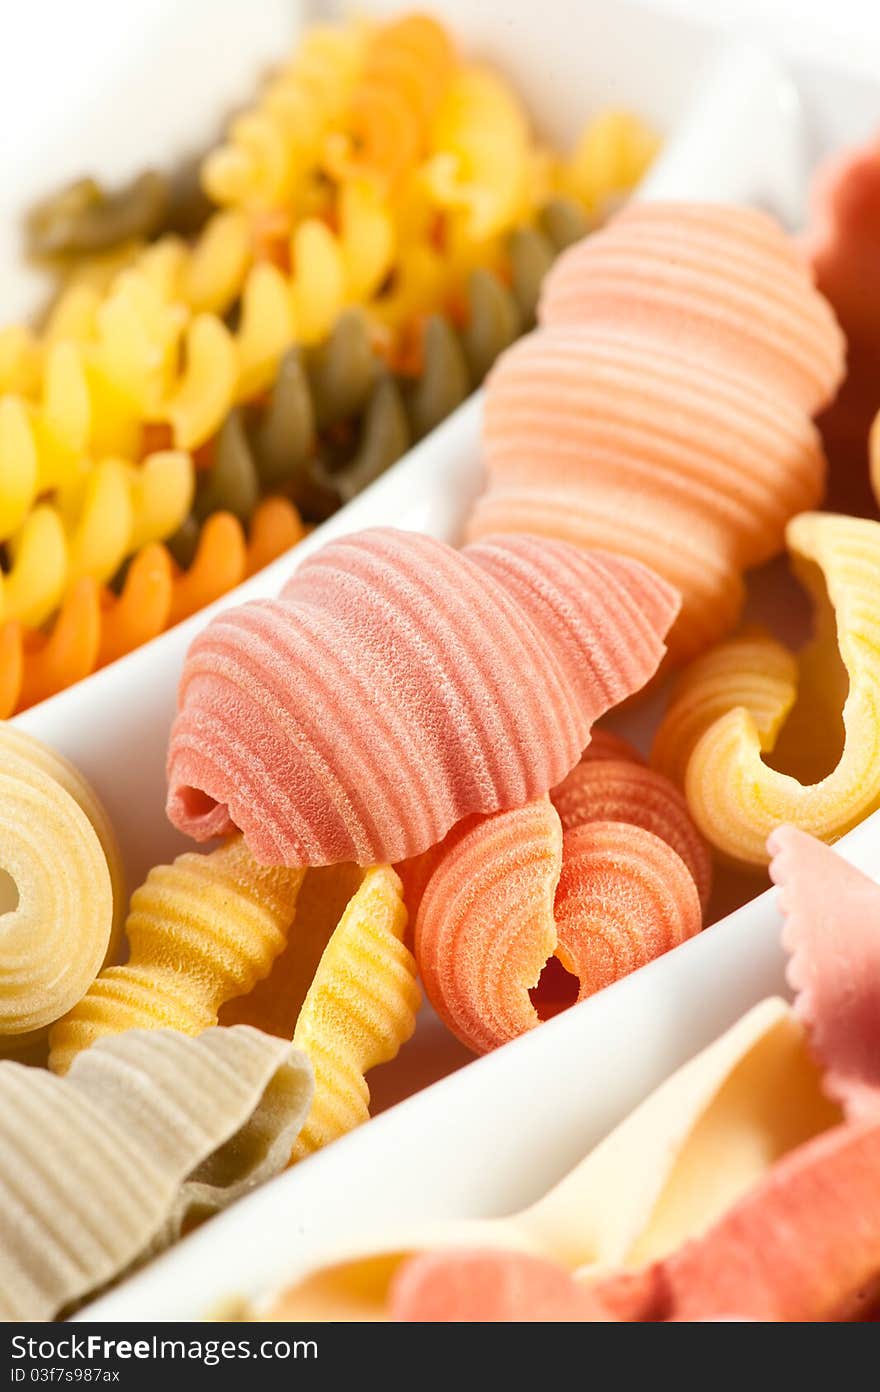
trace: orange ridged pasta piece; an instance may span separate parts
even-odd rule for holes
[[[344,137],[330,136],[326,160],[332,174],[347,179],[361,177],[377,178],[394,187],[416,164],[424,153],[431,122],[456,67],[455,49],[443,26],[426,14],[411,14],[381,27],[369,43],[365,59],[364,70],[351,99]]]
[[[101,632],[97,666],[102,666],[151,640],[167,627],[171,606],[173,582],[172,562],[166,548],[158,543],[152,543],[141,550],[132,561],[121,593],[118,597],[105,589],[101,599]]]
[[[558,814],[546,798],[510,812],[473,820],[448,838],[422,898],[415,929],[415,952],[427,994],[439,1016],[468,1047],[483,1053],[538,1025],[542,1004],[541,975],[552,956],[577,982],[577,999],[582,999],[700,931],[702,914],[694,880],[678,853],[642,827],[596,821],[564,833]]]
[[[475,507],[470,536],[519,529],[637,557],[683,592],[682,612],[670,638],[670,654],[678,660],[693,657],[735,625],[744,599],[743,572],[782,550],[786,522],[821,499],[826,469],[820,441],[810,416],[831,399],[843,373],[843,340],[831,310],[815,289],[793,243],[770,218],[751,209],[649,203],[628,209],[604,229],[564,252],[544,282],[539,329],[504,354],[489,378],[483,429],[488,488]]]
[[[245,536],[240,523],[231,513],[222,512],[214,514],[207,519],[201,531],[195,556],[186,572],[177,571],[174,580],[169,626],[173,626],[198,611],[241,583],[247,572],[247,550]]]
[[[652,832],[678,853],[693,877],[703,908],[707,905],[712,883],[712,864],[708,847],[694,824],[683,796],[671,781],[655,770],[623,760],[600,758],[580,763],[550,795],[565,832],[592,822],[620,822]]]
[[[23,642],[21,626],[16,623],[9,623],[0,628],[0,720],[4,720],[13,715],[18,705],[23,675]]]
[[[251,576],[293,547],[306,535],[306,529],[297,510],[289,500],[279,496],[271,496],[262,500],[255,510],[250,520],[247,547],[246,575]]]
[[[57,693],[90,674],[97,664],[101,635],[100,586],[92,578],[83,578],[68,591],[49,634],[33,632],[24,636],[22,679],[17,709],[24,709]]]

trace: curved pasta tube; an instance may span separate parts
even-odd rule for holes
[[[651,764],[680,787],[684,787],[688,764],[695,745],[707,729],[737,705],[748,711],[755,725],[761,749],[766,752],[772,749],[797,697],[798,666],[796,657],[768,634],[753,629],[716,646],[683,669],[674,687],[669,706],[656,732],[651,753]]]
[[[0,1064],[0,1315],[4,1320],[51,1320],[178,1236],[187,1222],[217,1211],[282,1168],[309,1108],[313,1087],[311,1066],[301,1052],[287,1043],[243,1027],[226,1030],[213,1029],[192,1040],[168,1030],[130,1033],[100,1042],[77,1060],[65,1078],[10,1062]]]
[[[583,822],[564,833],[557,810],[545,799],[511,811],[469,821],[453,831],[436,853],[437,861],[422,896],[415,928],[415,954],[428,998],[448,1027],[470,1048],[483,1053],[527,1031],[572,998],[583,999],[698,932],[702,924],[699,898],[692,876],[679,855],[650,831],[620,822]],[[553,956],[572,979],[561,1002],[555,995],[559,974],[542,975]]]
[[[51,1032],[50,1068],[66,1073],[76,1055],[102,1037],[125,1029],[170,1027],[194,1035],[217,1023],[218,1011],[226,1001],[251,990],[283,948],[304,873],[258,866],[239,837],[209,855],[183,854],[172,864],[153,869],[144,884],[133,893],[125,928],[131,951],[127,965],[108,967],[90,986],[73,1010]]]
[[[0,821],[2,825],[0,867],[14,889],[14,900],[4,915],[3,989],[0,1004],[0,1053],[16,1052],[39,1041],[49,1025],[72,1007],[84,994],[118,946],[124,890],[120,855],[110,823],[86,780],[60,756],[12,728],[0,726]]]
[[[807,679],[789,724],[800,714],[801,728],[813,744],[823,745],[826,732],[835,728],[827,715],[842,684],[835,677],[838,661],[846,672],[846,695],[842,705],[843,745],[832,771],[808,784],[769,766],[761,756],[781,744],[784,730],[775,738],[795,693],[786,681],[766,683],[766,672],[745,670],[726,679],[727,705],[723,712],[715,701],[704,704],[707,725],[692,724],[689,735],[694,740],[686,763],[685,790],[693,817],[708,840],[729,858],[750,864],[766,864],[765,840],[776,824],[790,822],[826,841],[839,836],[880,805],[880,669],[875,654],[880,638],[873,596],[880,574],[880,523],[834,515],[804,514],[790,522],[786,538],[799,572],[826,613],[815,643],[802,654],[801,672]],[[765,697],[775,695],[778,704],[765,710],[763,733],[749,704],[757,685]],[[698,702],[701,690],[698,684],[682,701]],[[680,718],[673,703],[670,722]],[[833,679],[830,694],[825,685],[829,676]],[[814,751],[807,749],[808,765]]]

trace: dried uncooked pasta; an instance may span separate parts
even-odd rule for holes
[[[0,1064],[0,1314],[6,1320],[51,1320],[174,1239],[187,1219],[212,1214],[283,1167],[312,1101],[312,1071],[306,1056],[289,1044],[245,1027],[209,1030],[193,1040],[171,1031],[134,1031],[101,1042],[78,1058],[65,1079],[7,1061]]]
[[[50,1024],[71,1008],[86,992],[105,963],[117,953],[124,909],[124,883],[120,853],[109,820],[88,783],[69,763],[40,743],[10,727],[0,727],[0,867],[13,891],[3,921],[2,991],[0,995],[0,1053],[17,1053],[37,1044]]]
[[[880,675],[875,595],[880,573],[880,522],[827,514],[803,514],[788,524],[787,541],[801,575],[815,600],[819,616],[815,640],[801,653],[798,668],[772,639],[754,639],[707,654],[701,666],[685,676],[658,736],[658,755],[666,767],[676,742],[675,764],[684,768],[684,787],[692,815],[706,838],[729,858],[749,864],[767,864],[766,839],[776,824],[790,822],[827,841],[838,837],[880,804],[880,744],[878,738]],[[784,753],[786,773],[769,765],[764,755]]]

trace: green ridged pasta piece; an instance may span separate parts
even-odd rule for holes
[[[371,394],[364,418],[357,450],[339,471],[331,474],[319,465],[315,476],[336,492],[339,507],[351,500],[400,458],[410,446],[411,438],[406,411],[400,390],[391,374],[383,373],[379,378]]]
[[[519,336],[521,325],[519,311],[514,297],[495,275],[481,267],[472,272],[468,282],[469,302],[468,320],[462,332],[462,342],[472,380],[478,386],[500,354]]]
[[[508,241],[511,272],[511,288],[519,309],[522,329],[529,329],[534,325],[542,283],[557,254],[554,244],[541,232],[529,226],[513,230]]]
[[[342,312],[327,340],[310,354],[308,368],[315,422],[318,429],[323,430],[343,422],[360,413],[365,407],[378,370],[364,317],[357,309]]]
[[[407,396],[407,407],[413,439],[420,440],[453,412],[470,395],[471,383],[467,360],[458,336],[448,321],[440,315],[432,315],[426,325],[424,335],[422,373],[412,385]]]
[[[538,221],[540,229],[559,252],[586,236],[592,229],[592,225],[585,211],[574,199],[558,196],[547,201],[540,211]]]
[[[125,187],[109,193],[93,178],[80,179],[66,186],[34,207],[26,221],[26,251],[34,259],[71,258],[104,252],[133,239],[152,237],[163,224],[168,201],[168,181],[157,171],[146,170]]]
[[[282,357],[269,402],[263,414],[260,426],[254,436],[254,453],[259,480],[264,490],[269,491],[291,484],[301,474],[314,453],[316,445],[316,423],[311,389],[300,347],[294,345]]]
[[[260,498],[260,481],[240,410],[236,408],[229,413],[221,428],[216,441],[213,466],[204,476],[197,493],[194,511],[197,519],[204,521],[209,515],[218,511],[230,511],[243,523],[248,521]]]

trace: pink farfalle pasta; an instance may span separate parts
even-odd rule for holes
[[[169,815],[176,826],[201,841],[239,827],[257,859],[291,866],[354,861],[361,865],[405,860],[435,845],[462,817],[522,805],[562,780],[587,744],[594,719],[645,685],[656,669],[678,601],[672,588],[636,562],[607,555],[587,555],[563,543],[518,536],[492,539],[461,552],[426,536],[378,528],[328,545],[300,566],[278,600],[250,603],[218,617],[192,645],[184,670],[169,753]]]

